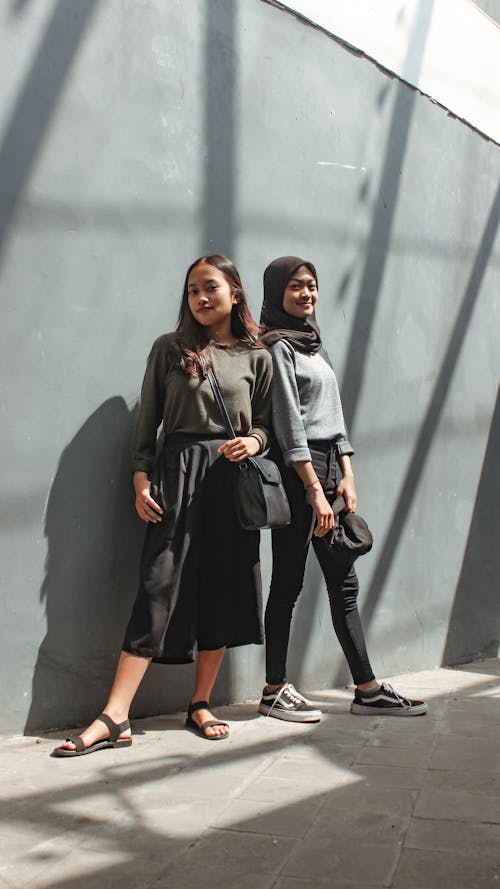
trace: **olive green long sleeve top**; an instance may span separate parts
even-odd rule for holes
[[[176,364],[173,348],[175,333],[161,335],[154,343],[148,358],[141,394],[141,398],[133,445],[132,471],[145,471],[149,476],[154,462],[158,429],[162,422],[165,435],[176,433],[195,434],[227,438],[227,433],[214,398],[208,379],[188,376]],[[255,434],[262,439],[263,447],[267,445],[270,410],[270,390],[272,375],[272,361],[270,353],[265,348],[253,348],[241,341],[229,346],[211,343],[211,360],[228,412],[237,435]]]

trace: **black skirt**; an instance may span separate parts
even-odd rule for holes
[[[162,522],[148,524],[141,561],[139,590],[125,637],[123,650],[162,663],[188,663],[193,661],[195,649],[204,650],[263,643],[262,610],[262,592],[259,555],[260,533],[242,530],[237,522],[233,500],[233,477],[236,467],[216,451],[225,439],[201,439],[197,436],[175,435],[167,437],[152,477],[152,495],[164,510]]]

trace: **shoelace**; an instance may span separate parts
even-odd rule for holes
[[[382,682],[380,685],[381,689],[388,692],[395,697],[400,704],[407,707],[412,707],[412,702],[408,699],[398,694],[394,688],[388,683]]]
[[[306,698],[296,689],[292,683],[288,683],[288,687],[291,691],[291,693],[295,695],[301,703],[308,705],[306,706],[311,706],[312,702]]]
[[[281,699],[283,696],[287,699],[292,703],[297,704],[301,704],[302,702],[297,694],[294,694],[295,689],[289,682],[283,686],[275,696],[275,699],[268,712],[266,715],[269,716],[276,705]],[[293,688],[293,691],[289,690]]]

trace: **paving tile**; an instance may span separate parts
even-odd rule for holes
[[[360,739],[358,745],[349,744],[341,744],[334,742],[328,737],[316,735],[307,741],[301,741],[285,746],[284,751],[296,760],[307,760],[321,762],[327,761],[340,766],[349,766],[353,761],[358,751],[362,749],[365,740]]]
[[[358,764],[374,765],[378,766],[383,765],[407,768],[422,768],[427,767],[432,753],[432,748],[428,745],[414,745],[400,748],[396,747],[368,745],[359,750],[354,759],[354,769]]]
[[[283,868],[283,876],[294,876],[313,880],[327,876],[339,875],[342,880],[354,882],[359,884],[372,883],[385,885],[390,881],[401,851],[400,843],[396,841],[388,845],[364,843],[360,845],[359,839],[346,842],[344,838],[326,843],[324,837],[317,838],[308,836],[296,848]],[[359,854],[362,847],[363,854]]]
[[[274,802],[242,799],[233,800],[226,807],[222,815],[214,819],[211,826],[213,827],[278,836],[303,837],[314,820],[322,801],[322,796],[314,796],[292,804],[278,805]]]
[[[469,673],[476,673],[490,675],[500,675],[500,662],[498,658],[487,658],[467,664],[451,668],[453,670]]]
[[[259,834],[217,829],[211,830],[197,842],[191,845],[187,857],[191,865],[202,866],[207,862],[231,862],[233,866],[239,866],[244,873],[249,871],[253,873],[276,873],[282,866],[296,844],[296,839],[285,837],[264,836]]]
[[[480,823],[500,823],[500,799],[495,796],[456,790],[438,790],[430,786],[423,789],[417,803],[414,813],[417,817],[435,819],[469,821]]]
[[[437,738],[431,757],[429,765],[431,769],[439,769],[464,771],[468,769],[482,769],[487,763],[488,770],[494,773],[500,773],[500,759],[498,755],[498,737],[478,738],[466,737],[459,733],[453,736],[445,735]]]
[[[427,747],[440,735],[442,727],[442,720],[429,717],[429,715],[419,717],[401,718],[385,716],[374,720],[373,732],[367,738],[367,746],[412,747],[420,745]],[[366,717],[358,717],[363,720]]]
[[[451,695],[448,704],[448,715],[463,714],[463,718],[472,717],[479,718],[483,716],[487,717],[494,723],[498,724],[500,720],[498,709],[498,696],[500,693],[500,684],[495,687],[495,694],[492,689],[484,689],[481,694],[474,696]]]
[[[393,889],[442,889],[442,887],[453,887],[453,889],[491,889],[500,883],[500,854],[489,856],[474,856],[465,852],[460,854],[455,851],[435,851],[404,849],[393,883]]]
[[[319,753],[314,760],[305,760],[301,758],[296,758],[287,754],[280,757],[267,767],[261,777],[284,778],[288,780],[292,774],[295,781],[302,782],[308,786],[325,790],[345,784],[350,784],[359,780],[358,775],[348,767],[330,761]]]
[[[365,785],[369,787],[382,787],[386,788],[397,787],[412,789],[419,789],[424,783],[426,772],[423,768],[393,766],[356,764],[352,767],[359,780]]]
[[[445,734],[468,736],[481,739],[487,736],[498,737],[500,729],[500,721],[493,719],[491,715],[483,714],[471,713],[468,718],[464,718],[462,714],[457,712],[453,713],[449,713],[444,721],[440,731]]]
[[[212,800],[218,797],[229,798],[237,794],[240,789],[245,787],[254,772],[251,768],[245,769],[243,764],[238,762],[234,767],[229,763],[225,766],[218,764],[213,766],[209,764],[196,768],[183,769],[175,773],[148,783],[144,786],[136,786],[127,791],[127,796],[138,804],[152,802],[159,802],[170,797],[179,797],[190,798],[194,800]]]
[[[359,881],[346,881],[341,877],[336,876],[334,878],[331,876],[324,879],[319,879],[288,877],[280,877],[274,885],[273,883],[273,889],[359,889]],[[363,882],[363,889],[380,889],[380,884],[368,883]]]
[[[426,789],[461,791],[467,792],[471,794],[483,794],[489,796],[500,797],[500,773],[493,774],[488,771],[473,770],[443,771],[431,771],[426,775],[425,784]]]
[[[308,838],[323,839],[327,844],[332,839],[338,840],[343,839],[352,842],[353,838],[362,838],[362,843],[374,844],[378,843],[391,845],[396,841],[403,841],[411,818],[408,813],[403,814],[384,811],[375,811],[365,810],[362,797],[353,799],[350,811],[346,808],[336,811],[331,809],[325,810],[321,809],[310,828],[308,834]]]
[[[287,778],[270,777],[264,776],[247,785],[238,795],[238,799],[242,799],[273,803],[276,805],[281,805],[289,803],[298,802],[311,797],[311,786],[307,783],[293,779],[293,777]]]
[[[222,798],[215,798],[211,800],[198,800],[179,798],[166,798],[161,802],[140,809],[142,827],[153,833],[179,840],[186,839],[197,839],[200,835],[211,827],[216,820],[224,814],[231,802]]]
[[[479,824],[450,821],[413,818],[410,823],[404,842],[405,848],[415,848],[420,849],[462,852],[466,848],[470,854],[478,855],[490,854],[496,849],[500,849],[500,824]]]
[[[237,862],[227,861],[218,864],[202,863],[195,865],[187,860],[168,869],[156,880],[148,884],[147,889],[164,889],[168,886],[174,889],[200,889],[200,887],[217,887],[217,889],[232,889],[236,886],[240,889],[270,889],[274,886],[276,878],[274,874],[264,874],[260,872],[245,871]],[[112,889],[121,889],[118,884]]]
[[[355,809],[369,813],[384,813],[392,817],[412,815],[418,795],[417,791],[399,787],[388,787],[361,785],[356,785],[337,789],[334,793],[326,794],[319,813],[321,817],[331,816],[332,820],[337,818],[350,817]]]
[[[136,861],[131,853],[119,852],[99,853],[76,849],[72,853],[59,860],[53,861],[36,873],[31,873],[7,869],[3,875],[8,884],[16,889],[114,889],[118,886],[127,889],[147,889],[152,879],[166,867],[164,863],[147,861],[142,859]]]

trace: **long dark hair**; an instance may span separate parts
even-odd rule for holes
[[[247,299],[238,270],[228,258],[218,253],[201,257],[194,261],[187,270],[176,329],[176,342],[178,350],[178,367],[191,377],[205,372],[207,366],[210,366],[210,357],[208,353],[208,342],[205,329],[192,315],[188,300],[188,283],[190,274],[195,267],[201,264],[207,264],[222,272],[237,299],[231,310],[231,332],[233,336],[246,343],[253,348],[262,347],[257,341],[259,326],[254,320],[250,312]]]

